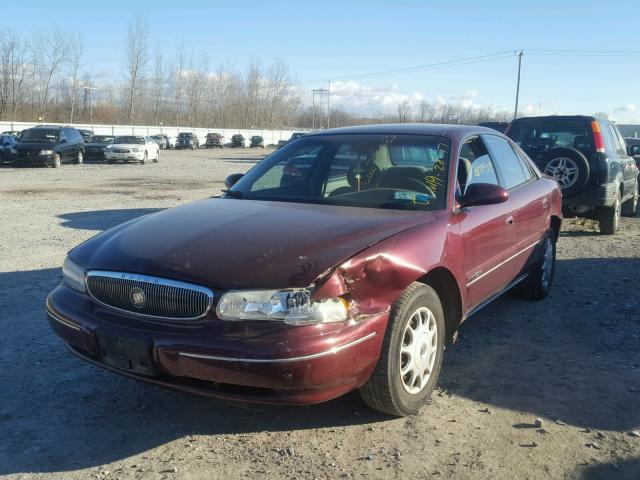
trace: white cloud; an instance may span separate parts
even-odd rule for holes
[[[424,95],[419,92],[402,92],[397,84],[382,86],[368,86],[355,81],[338,81],[331,84],[331,103],[336,106],[361,113],[371,113],[395,111],[398,105],[406,101],[414,105],[425,99]]]
[[[630,103],[629,104],[615,108],[614,112],[627,113],[636,112],[638,107],[634,104]]]

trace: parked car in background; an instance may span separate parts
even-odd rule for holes
[[[44,165],[58,168],[64,163],[74,163],[79,164],[83,163],[84,157],[85,142],[79,131],[73,127],[47,126],[40,126],[29,129],[23,130],[16,145],[15,163],[24,166]]]
[[[252,136],[250,139],[250,146],[251,148],[258,147],[264,148],[265,147],[264,142],[264,140],[262,136]]]
[[[290,142],[296,139],[305,135],[307,133],[301,132],[294,132],[288,140],[279,140],[276,147],[279,149],[280,148],[284,146]]]
[[[101,160],[105,160],[104,151],[106,147],[114,142],[115,136],[111,135],[95,135],[86,141],[85,150],[85,159]]]
[[[177,138],[176,136],[168,135],[166,136],[167,142],[167,148],[175,148],[176,146]]]
[[[49,294],[46,304],[49,324],[73,354],[95,365],[148,383],[229,400],[282,404],[308,404],[326,401],[358,388],[367,404],[390,415],[413,415],[428,401],[440,374],[445,346],[453,340],[460,323],[511,287],[522,297],[539,300],[548,294],[553,284],[556,244],[561,222],[561,194],[556,182],[540,173],[523,152],[501,133],[480,127],[394,124],[328,130],[301,138],[272,154],[245,174],[234,174],[225,181],[229,191],[221,198],[210,198],[135,219],[91,238],[69,252],[63,266],[63,282]],[[285,166],[305,156],[310,165],[306,174]]]
[[[157,135],[152,135],[150,138],[156,142],[161,150],[167,148],[167,140],[165,136],[160,134],[155,134]]]
[[[6,131],[1,133],[3,134],[1,135],[9,135],[15,138],[15,139],[19,139],[18,138],[21,133],[21,131]]]
[[[207,148],[213,148],[211,147],[219,148],[223,148],[224,141],[224,137],[219,133],[207,133],[206,137],[205,146]]]
[[[502,133],[505,132],[506,128],[509,126],[509,122],[499,122],[492,121],[488,122],[482,122],[477,125],[493,129]]]
[[[86,142],[87,141],[94,136],[94,132],[92,130],[86,129],[77,129],[80,133],[85,141]]]
[[[198,136],[191,132],[182,132],[178,135],[175,147],[177,149],[190,149],[195,150],[193,149],[199,148],[200,144]]]
[[[629,156],[625,142],[616,125],[611,121],[590,116],[543,116],[515,119],[505,133],[527,153],[544,173],[556,179],[562,191],[565,215],[582,216],[598,220],[601,233],[614,235],[619,228],[621,214],[635,215],[639,197],[638,169],[633,158]]]
[[[15,156],[17,152],[16,147],[17,141],[15,137],[11,135],[7,134],[2,134],[0,137],[0,163],[4,163],[13,162]]]
[[[231,143],[231,147],[239,147],[244,148],[246,147],[246,143],[244,137],[240,134],[236,134],[232,136]]]
[[[154,140],[147,136],[117,136],[112,144],[107,145],[104,151],[105,158],[110,163],[115,163],[119,161],[128,162],[134,161],[145,165],[149,159],[156,163],[159,161],[160,148]]]

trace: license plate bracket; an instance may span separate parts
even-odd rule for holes
[[[105,364],[123,370],[138,374],[150,376],[158,375],[159,371],[153,359],[152,348],[152,342],[148,340],[140,340],[100,333],[96,333],[101,360]]]

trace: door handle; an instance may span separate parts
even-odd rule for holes
[[[510,216],[505,220],[505,224],[510,225],[511,225],[514,223],[514,219],[513,216]]]

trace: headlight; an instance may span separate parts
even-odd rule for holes
[[[39,153],[39,155],[53,155],[53,150],[41,150]]]
[[[64,262],[62,270],[64,283],[70,287],[80,292],[85,292],[85,287],[84,270],[77,264],[67,257]]]
[[[348,302],[341,298],[335,298],[319,301],[311,301],[311,289],[288,289],[286,290],[270,290],[232,291],[223,295],[218,304],[216,311],[219,318],[225,320],[262,320],[283,321],[288,324],[294,325],[313,324],[344,321],[348,319]]]

